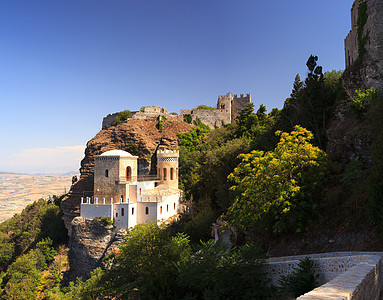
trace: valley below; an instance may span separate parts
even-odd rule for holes
[[[47,199],[50,196],[56,195],[58,196],[64,194],[70,189],[71,183],[72,175],[65,175],[61,176],[55,175],[30,175],[8,174],[0,174],[0,223],[10,218],[16,213],[20,213],[25,206],[41,198]]]

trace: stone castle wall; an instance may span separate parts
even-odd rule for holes
[[[200,120],[211,128],[221,127],[226,124],[232,123],[239,113],[248,103],[252,103],[251,96],[250,94],[242,94],[238,97],[236,93],[233,98],[230,92],[225,95],[218,95],[217,109],[201,109],[197,108],[193,109],[181,109],[179,117],[178,115],[171,114],[164,108],[159,106],[145,107],[143,112],[137,111],[132,112],[132,119],[143,120],[149,118],[158,118],[159,116],[163,116],[167,118],[180,118],[183,120],[184,115],[191,115],[192,121]],[[103,118],[102,129],[106,129],[112,126],[116,125],[114,120],[119,113],[112,113]]]
[[[144,111],[132,111],[132,119],[143,120],[149,118],[156,118],[159,116],[164,116],[167,118],[176,118],[180,116],[176,115],[170,114],[166,108],[158,106],[153,106],[149,107],[149,106],[144,108]],[[106,129],[112,126],[116,126],[115,119],[119,113],[112,113],[114,114],[109,114],[105,117],[103,119],[102,125],[102,129]]]
[[[232,123],[239,114],[239,113],[248,103],[252,103],[251,96],[250,94],[245,95],[241,94],[239,98],[238,95],[235,94],[233,98],[230,92],[225,95],[219,95],[217,103],[217,109],[200,109],[198,108],[190,110],[181,110],[180,115],[182,117],[186,114],[190,114],[192,117],[192,121],[194,121],[198,118],[205,124],[212,128],[221,127],[226,124]]]
[[[364,34],[369,33],[369,39],[365,47],[366,51],[361,61],[358,58],[358,46],[357,29],[358,7],[361,0],[355,0],[351,10],[351,23],[352,27],[350,32],[345,39],[345,53],[346,69],[343,76],[344,86],[350,95],[357,89],[361,89],[365,90],[373,87],[383,93],[383,1],[379,0],[366,0],[367,4],[367,22],[364,27]]]
[[[237,94],[234,95],[234,96],[231,107],[231,120],[233,121],[239,114],[239,113],[247,104],[252,103],[251,96],[251,94],[250,93],[245,96],[243,95],[245,94],[241,94],[239,98]]]

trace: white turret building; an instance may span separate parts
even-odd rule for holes
[[[150,175],[138,176],[137,165],[138,156],[133,156],[128,152],[120,150],[112,150],[95,157],[94,186],[93,197],[82,198],[81,205],[81,216],[85,218],[106,217],[110,217],[114,222],[116,229],[132,227],[140,223],[144,223],[149,220],[155,223],[160,223],[181,212],[180,207],[181,192],[178,188],[178,166],[179,150],[157,150],[157,175]]]

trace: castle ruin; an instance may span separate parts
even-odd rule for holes
[[[351,29],[344,41],[345,55],[345,65],[346,69],[343,76],[344,86],[351,96],[356,89],[361,89],[365,90],[373,87],[383,93],[383,1],[379,0],[355,0],[351,9]],[[362,18],[359,22],[360,25],[365,18],[365,23],[358,33],[358,17]],[[359,11],[364,15],[359,17]],[[365,41],[358,41],[366,37]],[[361,53],[361,48],[364,53]]]
[[[159,106],[143,107],[141,111],[132,111],[132,119],[137,119],[141,120],[154,117],[156,118],[160,117],[171,118],[182,118],[183,121],[185,115],[190,115],[193,121],[200,119],[203,123],[207,125],[212,129],[217,127],[221,127],[226,124],[232,123],[239,114],[239,113],[247,104],[252,103],[251,94],[240,94],[240,96],[234,93],[234,98],[229,92],[225,95],[218,95],[217,107],[214,109],[205,109],[201,108],[187,109],[181,109],[180,115],[170,113],[164,108]],[[119,113],[112,113],[103,118],[102,129],[106,129],[116,124],[115,119]]]
[[[251,97],[251,93],[245,95],[243,94],[238,95],[234,93],[234,98],[229,92],[225,95],[219,95],[216,109],[203,109],[199,108],[191,109],[182,109],[180,113],[181,116],[190,115],[193,121],[200,119],[203,123],[207,125],[211,128],[221,127],[226,124],[232,123],[239,114],[239,113],[247,104],[252,103]]]

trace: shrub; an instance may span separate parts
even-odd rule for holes
[[[190,124],[192,123],[192,116],[189,114],[185,114],[184,117],[184,121]]]
[[[377,97],[379,96],[376,90],[373,87],[366,91],[367,92],[363,92],[360,90],[356,90],[356,96],[351,99],[351,106],[355,113],[360,117],[362,117],[369,109],[369,108],[374,101],[376,101]]]
[[[315,271],[315,264],[308,256],[306,258],[300,261],[297,268],[293,268],[294,272],[288,275],[283,276],[279,279],[280,289],[280,294],[286,296],[298,297],[312,290],[318,286],[318,281],[319,275]]]
[[[119,112],[117,116],[115,117],[114,122],[117,126],[118,125],[122,123],[127,120],[127,119],[132,117],[132,114],[130,110],[125,110],[120,112]]]
[[[105,225],[113,225],[113,220],[109,217],[102,217],[101,220],[104,224]]]
[[[197,109],[207,109],[214,110],[217,108],[205,105],[199,105],[198,104]]]

